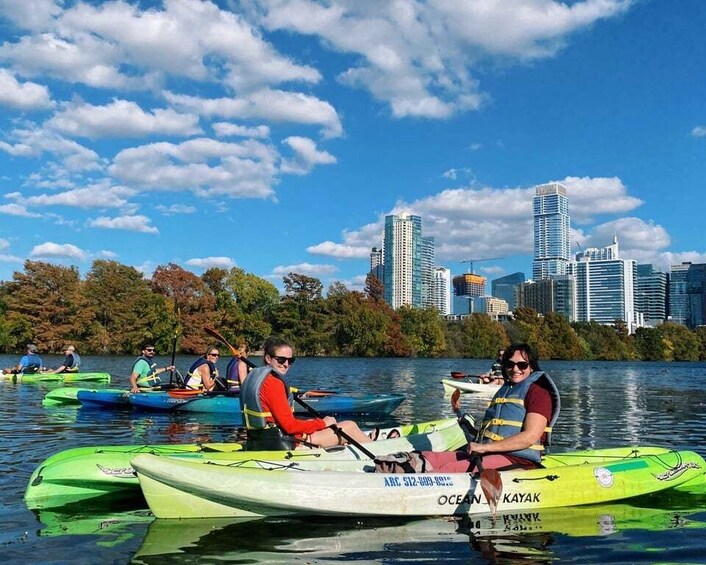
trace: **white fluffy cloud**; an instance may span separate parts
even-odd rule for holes
[[[19,82],[14,75],[5,69],[0,68],[0,105],[7,106],[21,110],[30,110],[51,108],[54,104],[51,98],[49,91],[46,86],[31,82]]]
[[[291,273],[303,274],[304,275],[316,277],[333,275],[338,270],[334,265],[318,264],[313,264],[307,262],[283,266],[277,266],[273,271],[273,275],[278,276],[286,276]]]
[[[114,229],[155,234],[159,233],[158,229],[150,224],[150,219],[142,215],[129,215],[110,218],[103,216],[99,217],[88,222],[88,227],[93,227],[109,229]]]
[[[282,172],[302,175],[309,172],[317,165],[336,164],[336,157],[325,151],[318,150],[315,142],[311,139],[297,136],[291,136],[282,141],[294,152],[294,157],[283,161],[281,167]]]
[[[73,244],[59,244],[52,242],[46,242],[34,247],[33,248],[30,253],[30,257],[37,258],[66,258],[74,260],[85,261],[88,257],[88,253]]]
[[[216,268],[230,269],[236,265],[232,258],[220,256],[220,257],[193,258],[186,261],[187,265],[203,269]]]
[[[270,128],[264,125],[249,127],[226,122],[218,122],[212,124],[213,129],[217,136],[221,137],[230,136],[234,136],[260,138],[266,138],[270,136]]]
[[[62,192],[26,197],[20,196],[24,205],[29,206],[48,206],[61,205],[87,209],[94,208],[123,208],[128,206],[128,198],[136,192],[125,187],[106,186],[102,184],[97,184]]]
[[[146,113],[137,103],[130,101],[117,99],[109,104],[98,106],[82,102],[73,102],[65,105],[63,109],[46,122],[45,126],[70,136],[94,138],[109,137],[140,137],[150,135],[165,135],[190,136],[201,132],[196,115],[179,113],[171,109],[155,109]]]

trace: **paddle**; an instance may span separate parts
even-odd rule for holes
[[[503,487],[501,474],[495,469],[484,469],[482,463],[482,457],[478,454],[474,454],[471,458],[476,468],[480,473],[480,485],[488,504],[494,519],[496,513],[498,503],[502,494]],[[460,409],[460,390],[456,389],[451,397],[451,406],[459,421],[459,425],[467,430],[472,432],[472,438],[478,432],[464,416]]]
[[[204,326],[204,331],[208,334],[213,337],[220,342],[225,345],[230,349],[232,355],[241,359],[251,368],[256,368],[255,364],[248,359],[235,347],[228,342],[225,337],[221,335],[218,331],[208,326]]]
[[[338,434],[361,451],[365,455],[371,459],[375,459],[375,455],[364,447],[345,432],[337,425],[335,424],[330,427]],[[323,416],[316,410],[307,403],[301,399],[299,395],[294,395],[294,399],[312,415],[317,418],[323,419]]]
[[[173,386],[174,382],[175,367],[176,347],[177,347],[178,335],[176,331],[175,331],[172,343],[172,347],[171,362],[170,364],[172,368],[170,371],[169,384]],[[179,384],[181,383],[176,383]]]

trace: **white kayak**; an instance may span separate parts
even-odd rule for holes
[[[440,381],[443,385],[445,395],[451,395],[455,390],[459,390],[463,393],[473,393],[489,397],[493,397],[499,389],[501,385],[473,382],[466,380],[443,379]]]
[[[299,515],[378,516],[439,516],[488,514],[490,508],[477,475],[465,473],[392,474],[373,472],[373,461],[314,460],[291,462],[285,461],[248,460],[239,464],[216,461],[198,462],[177,458],[142,454],[132,458],[131,465],[136,470],[143,493],[152,512],[159,518],[216,518]],[[613,456],[578,458],[576,453],[552,455],[543,460],[544,468],[502,471],[502,493],[497,506],[498,512],[531,510],[611,502],[692,484],[703,490],[706,464],[700,455],[687,451],[672,451],[656,448],[657,453],[641,456],[638,449],[631,447],[612,451]]]

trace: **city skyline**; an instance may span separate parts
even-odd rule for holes
[[[0,219],[0,280],[9,280],[27,258],[77,266],[84,277],[94,259],[114,259],[150,274],[157,265],[174,262],[199,274],[209,267],[239,267],[278,284],[291,271],[361,289],[369,269],[370,249],[381,244],[385,216],[409,213],[424,218],[424,236],[434,237],[437,264],[463,274],[466,260],[500,257],[474,266],[489,281],[516,272],[531,273],[533,246],[532,201],[536,186],[556,182],[566,185],[571,219],[571,257],[582,248],[607,246],[617,234],[623,257],[664,270],[683,261],[706,262],[696,201],[706,172],[706,117],[700,99],[706,9],[699,1],[685,0],[676,9],[659,2],[635,0],[515,0],[510,10],[502,3],[361,3],[335,0],[325,4],[304,1],[216,3],[181,0],[142,3],[21,1],[0,2]]]

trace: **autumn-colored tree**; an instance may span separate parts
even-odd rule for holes
[[[461,321],[462,329],[463,346],[464,356],[474,358],[490,358],[494,359],[499,349],[503,349],[508,343],[508,338],[502,325],[495,321],[485,314],[475,313]]]
[[[27,341],[32,340],[42,352],[59,352],[67,342],[73,342],[78,348],[82,346],[87,336],[92,313],[89,303],[82,291],[82,285],[77,267],[67,267],[36,261],[27,260],[24,265],[24,272],[14,272],[12,282],[7,283],[6,291],[8,333],[14,338],[14,347],[23,347]]]
[[[151,287],[152,291],[168,298],[172,304],[182,331],[180,342],[182,350],[189,353],[201,354],[211,341],[202,329],[206,326],[212,326],[220,320],[216,309],[216,300],[213,293],[200,277],[173,263],[166,266],[158,266],[151,279]]]

